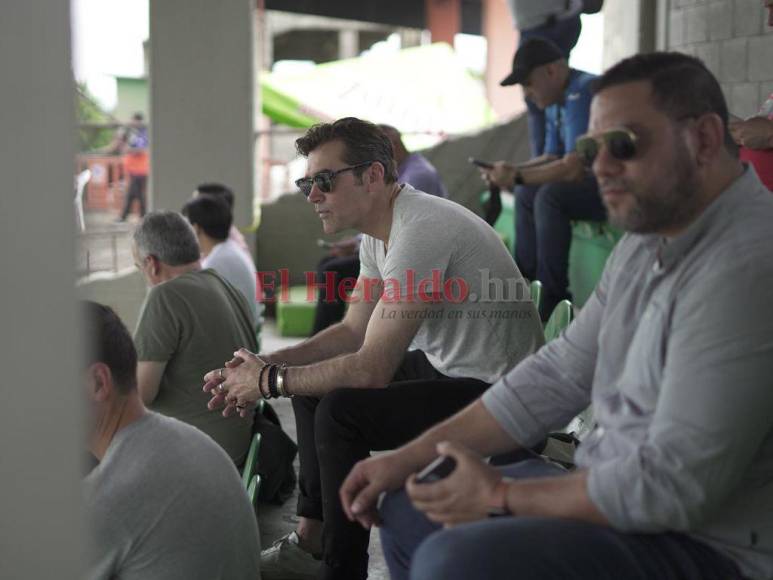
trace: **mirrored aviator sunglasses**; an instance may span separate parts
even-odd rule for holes
[[[320,172],[312,177],[297,179],[295,184],[307,199],[310,195],[313,186],[316,182],[317,187],[324,193],[330,193],[332,190],[333,172]]]
[[[575,150],[585,166],[590,167],[593,163],[599,151],[602,144],[606,147],[610,155],[615,159],[619,161],[627,161],[633,159],[637,153],[637,136],[630,130],[626,128],[616,128],[594,136],[587,135],[579,137],[575,143]]]

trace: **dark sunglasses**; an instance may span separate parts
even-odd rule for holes
[[[575,143],[575,150],[585,166],[590,167],[593,163],[599,151],[602,144],[606,147],[610,155],[615,159],[619,161],[627,161],[633,159],[637,153],[637,136],[630,130],[626,128],[616,128],[594,136],[585,135],[578,138]]]
[[[310,177],[298,179],[294,182],[307,199],[310,196],[313,185],[316,184],[320,191],[324,193],[329,193],[332,191],[335,178],[340,174],[344,172],[358,169],[372,165],[374,161],[370,161],[347,167],[334,171],[324,170]]]

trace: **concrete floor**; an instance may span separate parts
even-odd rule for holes
[[[268,547],[277,539],[292,531],[298,522],[295,512],[297,489],[296,494],[282,506],[263,504],[259,505],[259,524],[262,548]],[[378,531],[371,532],[369,572],[369,580],[389,580],[389,575],[384,561]],[[262,352],[271,352],[299,342],[303,339],[290,339],[279,336],[272,321],[268,321],[264,324],[262,332]],[[271,402],[280,418],[284,429],[297,442],[296,429],[292,407],[288,399],[281,399]]]

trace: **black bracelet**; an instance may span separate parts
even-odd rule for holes
[[[270,399],[270,394],[268,395],[263,391],[262,386],[264,374],[269,368],[271,366],[268,364],[266,364],[260,369],[258,383],[258,388],[260,396],[265,400]]]
[[[520,185],[524,185],[524,182],[523,177],[520,171],[518,170],[517,169],[514,178],[514,186]]]
[[[279,398],[279,393],[277,387],[277,376],[279,369],[279,365],[272,364],[269,371],[268,380],[268,387],[271,398]]]

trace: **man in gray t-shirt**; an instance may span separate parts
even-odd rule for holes
[[[213,580],[255,580],[259,578],[259,539],[255,516],[235,467],[223,450],[199,430],[179,421],[145,410],[136,387],[136,355],[129,333],[111,309],[94,303],[86,303],[85,308],[87,339],[90,343],[86,382],[93,415],[90,422],[89,445],[91,452],[100,462],[84,480],[84,504],[91,540],[91,549],[86,577],[90,580],[188,580],[194,578]]]
[[[278,577],[299,572],[337,580],[366,578],[368,534],[345,517],[338,498],[338,488],[353,464],[373,450],[391,449],[451,415],[477,397],[506,370],[543,344],[542,329],[528,289],[508,251],[491,226],[461,205],[398,183],[393,152],[387,136],[372,123],[348,118],[311,128],[295,145],[308,160],[307,177],[296,182],[320,217],[326,234],[352,228],[364,233],[361,249],[362,271],[343,321],[322,331],[300,345],[259,357],[243,349],[227,368],[207,374],[207,388],[223,389],[209,405],[227,404],[226,415],[239,406],[246,415],[251,405],[262,396],[292,395],[298,434],[300,465],[299,524],[295,532],[264,552],[260,567]],[[312,555],[322,555],[322,564]]]

